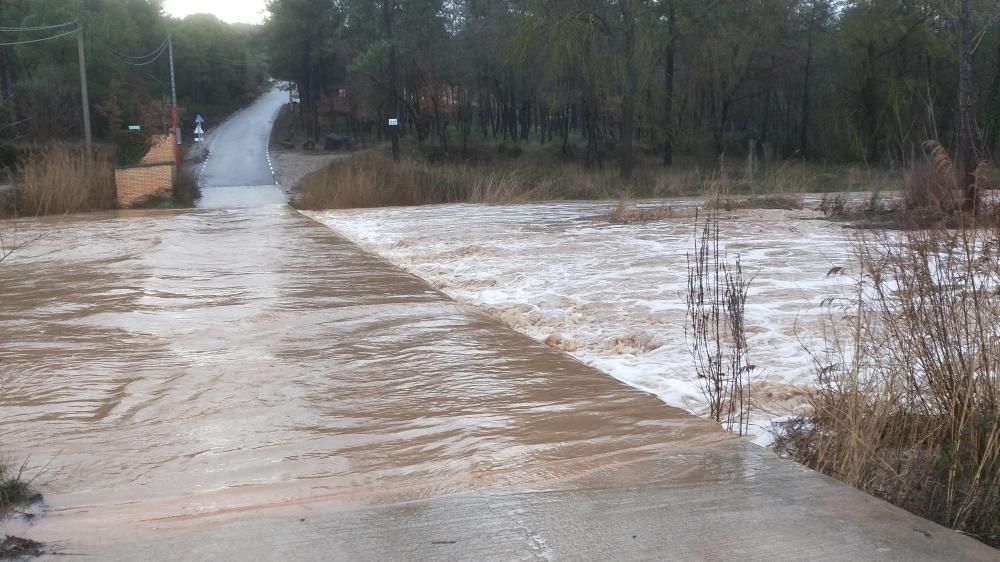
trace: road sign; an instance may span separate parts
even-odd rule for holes
[[[195,121],[196,125],[200,126],[201,125],[205,122],[205,119],[199,114],[197,114]]]
[[[391,119],[388,119],[388,125],[392,127],[397,126],[398,126],[398,119],[393,118],[389,118]]]
[[[199,124],[198,124],[195,129],[194,133],[197,135],[201,135],[205,133],[204,132],[202,126]]]
[[[128,127],[129,131],[139,131],[141,130],[141,126],[139,125],[129,125]]]

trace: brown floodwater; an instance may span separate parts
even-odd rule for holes
[[[42,539],[154,525],[156,521],[253,510],[298,503],[385,503],[486,488],[549,489],[643,478],[641,464],[668,446],[675,455],[731,439],[710,423],[690,417],[501,325],[481,312],[453,302],[417,278],[396,269],[283,205],[254,208],[129,212],[24,222],[20,238],[41,237],[0,265],[0,448],[10,460],[27,459],[47,500],[47,515],[34,529]]]

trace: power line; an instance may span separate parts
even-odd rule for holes
[[[78,20],[64,23],[45,26],[25,27],[8,27],[0,26],[0,32],[21,32],[42,31],[62,28],[74,25],[78,25]]]
[[[134,61],[142,61],[145,59],[151,59],[147,61],[140,64],[147,64],[158,58],[168,46],[169,38],[151,52],[140,56],[134,56],[126,55],[113,51],[115,50],[110,51],[117,57],[125,62]]]
[[[122,62],[134,66],[145,66],[150,64],[154,62],[159,59],[167,48],[163,47],[151,59],[141,62],[130,60],[119,54],[114,52],[111,53]]]
[[[41,42],[55,39],[79,32],[81,30],[78,28],[66,32],[48,37],[38,39],[28,40],[13,42],[6,42],[0,43],[0,46],[13,46]]]

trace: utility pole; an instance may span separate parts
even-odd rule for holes
[[[175,77],[172,35],[168,35],[168,47],[170,71],[171,89],[172,104],[171,115],[173,132],[175,140],[175,149],[174,154],[176,167],[181,165],[180,152],[181,138],[177,120],[177,103]]]
[[[81,87],[81,92],[85,140],[85,144],[88,157],[93,157],[92,134],[90,116],[90,110],[88,92],[84,44],[83,29],[82,25],[78,27],[77,37]]]

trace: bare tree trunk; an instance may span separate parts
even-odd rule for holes
[[[810,90],[813,60],[814,42],[813,44],[814,27],[816,22],[818,6],[813,2],[807,33],[807,46],[805,63],[804,68],[800,134],[799,151],[803,158],[806,157],[808,149],[808,132],[810,116]]]
[[[664,76],[665,80],[664,119],[664,129],[665,139],[664,143],[663,164],[668,167],[673,164],[673,150],[674,130],[673,117],[675,70],[676,44],[675,1],[670,0],[668,4],[667,21],[669,38],[666,51]]]
[[[383,0],[383,22],[386,40],[389,44],[389,88],[386,111],[394,119],[399,119],[399,107],[397,87],[397,65],[396,48],[393,39],[392,20],[393,2],[389,0]],[[400,156],[399,135],[399,121],[396,125],[389,128],[387,132],[391,138],[392,144],[392,153],[394,161],[399,161]]]
[[[619,140],[620,148],[620,174],[625,179],[631,179],[634,166],[633,144],[635,132],[635,108],[637,95],[639,76],[638,62],[636,61],[637,39],[637,30],[636,15],[629,10],[622,9],[624,29],[624,48],[626,59],[626,72],[623,96],[621,135]]]
[[[960,69],[959,100],[959,118],[957,156],[958,172],[964,194],[963,207],[966,212],[975,212],[978,196],[975,175],[978,159],[976,142],[977,130],[975,118],[975,107],[973,87],[973,67],[972,58],[973,40],[970,5],[970,0],[960,0],[959,27]]]
[[[986,126],[990,132],[989,147],[994,148],[1000,146],[1000,44],[998,44],[996,57],[997,65],[987,101],[987,115],[989,115],[989,121]]]

